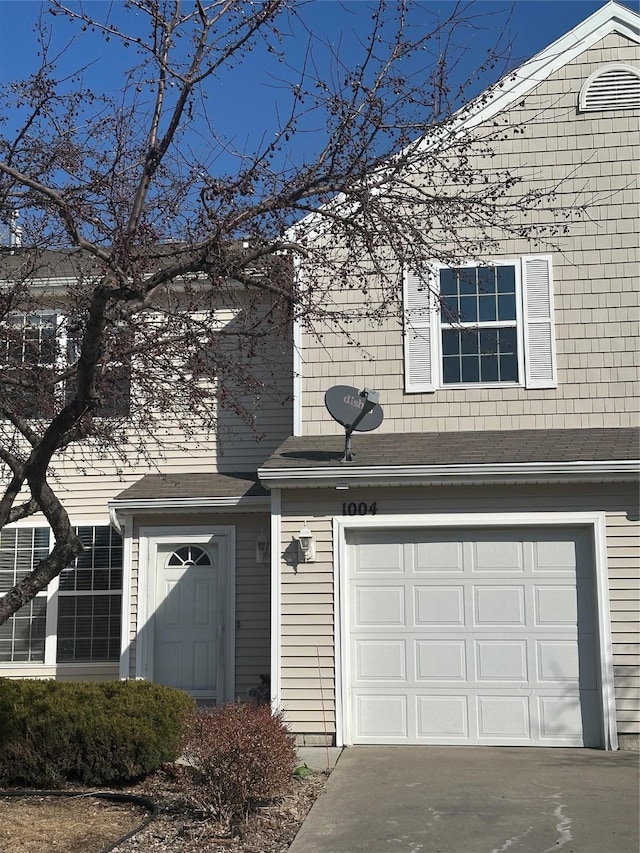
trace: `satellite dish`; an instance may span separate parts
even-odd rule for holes
[[[339,385],[328,389],[325,395],[325,405],[331,416],[345,428],[345,454],[341,462],[349,462],[354,460],[350,442],[353,431],[365,432],[377,429],[383,421],[383,409],[378,403],[379,395],[377,391],[366,388],[360,391],[356,387]]]

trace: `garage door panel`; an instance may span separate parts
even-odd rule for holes
[[[475,643],[476,679],[479,683],[488,680],[495,682],[510,682],[517,681],[525,683],[528,681],[527,660],[527,646],[526,641],[489,640],[482,640]]]
[[[556,585],[550,586],[536,585],[534,589],[534,618],[536,626],[565,626],[576,627],[578,623],[578,611],[576,589],[573,587]]]
[[[408,737],[408,729],[407,700],[406,695],[391,695],[385,696],[360,694],[355,696],[355,704],[357,727],[355,734],[355,741],[374,742],[381,739],[391,739],[395,741],[406,741]]]
[[[416,681],[446,682],[451,681],[463,682],[467,680],[466,649],[465,639],[444,641],[443,640],[418,640],[415,645]]]
[[[500,572],[519,573],[525,571],[524,549],[522,542],[512,541],[507,537],[497,536],[496,538],[488,537],[472,543],[473,562],[471,568],[473,572]]]
[[[354,574],[360,574],[373,573],[377,574],[384,573],[395,573],[402,574],[404,570],[403,565],[403,545],[398,543],[392,543],[381,541],[376,541],[374,536],[374,541],[361,543],[358,548],[357,555],[357,560],[354,566]]]
[[[368,586],[357,585],[354,592],[355,627],[405,626],[406,622],[405,607],[405,588],[396,586]]]
[[[434,739],[438,741],[445,739],[465,741],[469,738],[468,720],[469,722],[468,697],[463,695],[436,696],[418,695],[416,701],[417,737],[421,739]]]
[[[414,572],[419,573],[427,572],[431,574],[440,573],[460,573],[464,571],[463,548],[462,543],[452,538],[443,538],[432,541],[415,542],[414,561]]]
[[[418,627],[452,626],[459,627],[465,625],[464,586],[459,586],[434,586],[430,587],[418,586],[414,587],[414,613],[413,626]]]
[[[583,733],[583,723],[580,696],[563,696],[538,696],[538,703],[541,734],[541,738],[552,739],[561,739],[572,738],[581,741]]]
[[[600,746],[601,732],[594,619],[595,606],[588,535],[578,529],[469,529],[357,532],[349,545],[349,681],[347,685],[351,736],[356,743],[512,743],[538,745]]]
[[[538,541],[533,544],[534,556],[534,571],[541,572],[566,572],[575,576],[577,565],[576,543],[573,538],[558,536],[548,538],[544,541]]]
[[[406,681],[407,676],[406,655],[406,644],[403,639],[384,641],[362,640],[355,643],[355,674],[356,684],[369,681]]]
[[[474,625],[479,626],[525,626],[525,589],[523,585],[515,586],[490,585],[474,588]]]
[[[507,741],[511,739],[527,740],[531,739],[531,724],[529,710],[529,701],[527,697],[514,697],[478,695],[476,699],[477,727],[479,739],[487,738]]]

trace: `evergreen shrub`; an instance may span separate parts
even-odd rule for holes
[[[194,700],[186,692],[143,681],[120,681],[75,683],[46,680],[4,679],[0,680],[0,785],[53,788],[72,782],[90,786],[118,784],[145,776],[179,757],[189,719],[195,708]]]

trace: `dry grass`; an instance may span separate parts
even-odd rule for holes
[[[204,850],[229,851],[236,853],[286,853],[311,806],[324,787],[326,779],[325,774],[314,774],[303,779],[294,779],[291,792],[274,803],[266,804],[229,835],[186,802],[175,773],[160,771],[140,783],[120,792],[148,797],[159,806],[159,814],[149,825],[115,849],[120,853],[200,853]],[[0,790],[0,850],[4,853],[101,853],[141,824],[148,814],[144,808],[128,803],[114,803],[71,792],[71,797],[3,797]]]
[[[108,843],[113,843],[130,832],[142,823],[148,813],[144,808],[128,803],[117,804],[90,797],[66,797],[0,798],[0,849],[5,853],[42,853],[46,851],[63,851],[67,853],[92,853],[104,850]]]

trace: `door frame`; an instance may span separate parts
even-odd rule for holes
[[[460,513],[401,515],[381,515],[350,518],[333,516],[333,538],[335,566],[335,599],[334,612],[336,687],[336,746],[346,746],[352,744],[350,711],[348,691],[350,680],[349,646],[350,636],[349,613],[349,569],[346,537],[349,530],[392,530],[400,528],[424,529],[441,528],[456,528],[461,530],[477,527],[491,528],[528,527],[582,527],[590,532],[592,549],[595,610],[594,616],[597,639],[597,673],[599,684],[603,748],[614,750],[618,748],[616,720],[606,541],[606,517],[604,512],[561,512],[483,513],[466,512]]]
[[[154,625],[156,586],[158,567],[158,546],[170,543],[205,545],[219,542],[224,545],[225,561],[220,567],[224,591],[221,611],[222,621],[219,632],[224,677],[221,692],[218,701],[219,705],[233,701],[235,693],[235,571],[236,564],[235,525],[201,525],[197,526],[169,525],[160,527],[141,527],[139,532],[138,595],[135,661],[135,678],[153,681],[154,655],[155,648]]]

